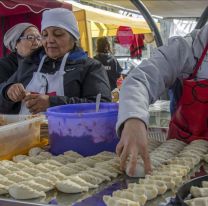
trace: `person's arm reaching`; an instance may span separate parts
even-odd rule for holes
[[[134,174],[135,169],[134,167],[137,163],[137,157],[140,150],[140,152],[144,161],[144,169],[146,174],[150,173],[151,171],[151,166],[150,157],[148,151],[147,133],[146,126],[141,120],[132,118],[127,120],[124,125],[124,128],[122,133],[120,142],[118,144],[116,149],[116,153],[120,156],[121,162],[121,169],[125,171],[128,155],[129,159],[130,167],[129,173],[132,177]],[[131,150],[128,152],[129,148]],[[125,146],[128,145],[127,147]]]
[[[149,104],[154,103],[160,96],[166,88],[170,87],[179,76],[185,73],[190,74],[192,71],[195,62],[191,47],[188,44],[183,38],[177,37],[179,38],[173,38],[169,40],[169,45],[161,47],[153,53],[152,57],[148,60],[144,60],[139,66],[132,70],[126,79],[124,80],[120,94],[119,108],[119,112],[117,126],[117,132],[121,138],[116,150],[121,159],[121,164],[122,170],[128,157],[130,156],[130,170],[132,174],[135,171],[138,153],[140,153],[143,160],[146,173],[151,172],[151,166],[148,152],[147,135],[147,129],[149,117],[149,113],[148,110]]]

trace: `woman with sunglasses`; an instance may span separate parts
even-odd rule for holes
[[[17,70],[18,66],[23,59],[27,56],[31,54],[34,50],[41,46],[40,35],[38,28],[34,25],[29,23],[19,23],[14,26],[7,31],[4,36],[4,43],[5,47],[11,51],[11,53],[5,57],[1,58],[0,61],[0,83],[6,82],[8,78]],[[0,84],[0,88],[1,86],[3,84]]]
[[[42,44],[44,46],[33,53],[22,62],[15,76],[7,82],[1,94],[0,112],[7,113],[18,113],[23,114],[44,112],[49,107],[59,105],[79,103],[95,102],[97,94],[100,93],[102,102],[111,101],[111,93],[109,81],[106,72],[101,63],[93,59],[89,58],[85,52],[81,48],[77,46],[77,42],[80,36],[76,20],[74,14],[69,10],[62,8],[56,8],[44,11],[41,24]]]

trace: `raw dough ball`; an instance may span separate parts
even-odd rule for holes
[[[144,165],[142,163],[138,163],[136,166],[136,168],[134,174],[135,175],[131,175],[129,174],[130,166],[129,162],[128,162],[126,170],[126,174],[131,177],[145,177]]]
[[[35,147],[31,149],[30,150],[28,154],[30,157],[39,155],[40,153],[44,151],[44,150],[39,147]]]

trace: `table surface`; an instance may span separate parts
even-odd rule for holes
[[[0,206],[31,206],[48,205],[71,206],[69,205],[78,206],[105,206],[105,205],[102,199],[103,195],[111,195],[113,191],[121,189],[126,189],[128,184],[134,182],[138,182],[138,179],[134,178],[130,178],[124,175],[122,175],[111,182],[107,182],[100,185],[98,188],[89,190],[89,192],[87,192],[76,194],[66,194],[53,190],[47,193],[47,197],[25,201],[17,201],[11,198],[8,194],[0,196]],[[155,199],[147,202],[144,206],[174,206],[174,199],[177,189],[174,191],[169,191],[164,194],[159,196]],[[195,177],[202,176],[207,174],[208,168],[208,164],[203,162],[196,166],[192,171],[185,179],[184,177],[184,182]]]

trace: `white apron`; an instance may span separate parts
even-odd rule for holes
[[[70,53],[66,53],[63,58],[61,64],[60,69],[53,74],[41,73],[40,71],[43,65],[44,61],[47,56],[45,54],[42,58],[37,71],[33,73],[33,76],[31,80],[25,89],[29,92],[33,93],[46,94],[53,96],[64,96],[64,84],[63,77],[65,73],[64,69],[65,67],[66,61],[69,54]],[[21,103],[21,108],[19,114],[30,114],[29,110],[26,106],[24,102]]]

